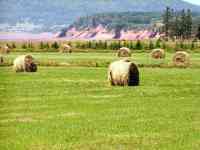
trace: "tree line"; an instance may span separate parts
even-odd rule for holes
[[[198,29],[192,29],[194,28],[193,23],[193,18],[192,13],[190,9],[184,9],[180,11],[176,11],[173,9],[169,7],[166,7],[166,9],[163,14],[162,18],[163,22],[163,27],[162,29],[165,34],[166,37],[168,38],[185,39],[196,38],[200,39],[200,26],[199,24]]]
[[[99,50],[97,51],[106,50],[106,51],[113,50],[117,50],[121,48],[122,47],[126,47],[132,50],[142,50],[140,51],[147,50],[151,50],[157,48],[162,48],[171,51],[172,49],[175,50],[179,50],[183,49],[188,50],[186,49],[194,50],[199,48],[200,46],[197,40],[191,40],[185,41],[181,40],[174,42],[166,42],[165,40],[157,39],[158,40],[140,41],[142,40],[132,41],[124,41],[118,40],[104,41],[98,40],[100,41],[68,41],[63,43],[65,43],[71,46],[75,51],[78,50]],[[55,51],[55,52],[62,47],[63,42],[57,42],[58,41],[50,42],[44,42],[42,41],[38,43],[26,42],[20,44],[10,43],[7,44],[10,48],[18,50],[22,49],[28,51],[44,51],[48,52]]]

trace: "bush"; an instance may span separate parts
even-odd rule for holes
[[[44,43],[42,42],[40,42],[39,48],[42,49],[46,48],[45,47]]]
[[[143,47],[140,40],[137,40],[136,44],[135,49],[140,50],[142,50]]]
[[[25,43],[23,43],[21,47],[23,49],[27,49],[27,44]]]
[[[15,42],[14,44],[13,42],[11,47],[14,49],[16,48]]]
[[[151,40],[149,43],[149,48],[150,50],[154,49],[154,44]]]
[[[154,47],[158,48],[161,48],[161,39],[158,39],[156,42],[156,46]]]
[[[43,46],[47,49],[51,48],[50,47],[48,42]]]
[[[60,48],[59,47],[59,44],[55,41],[51,46],[51,48],[56,49]]]

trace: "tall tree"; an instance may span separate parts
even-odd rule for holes
[[[13,42],[12,44],[12,48],[15,49],[16,48],[16,44]]]
[[[48,42],[43,46],[47,49],[51,48],[50,47]]]
[[[180,11],[174,11],[174,10],[167,7],[164,13],[163,18],[164,30],[166,37],[174,38],[174,37],[183,39],[190,38],[192,34],[192,14],[190,9],[189,8],[186,12],[184,8],[183,10],[179,12]]]
[[[187,34],[186,33],[187,28],[186,15],[184,8],[181,12],[181,24],[180,28],[182,28],[180,30],[182,40],[183,39],[185,39]]]
[[[21,47],[23,48],[21,49],[26,49],[27,48],[27,44],[25,43],[23,43]]]
[[[55,41],[51,46],[51,48],[56,49],[60,48],[59,47],[59,44]]]
[[[44,49],[44,44],[41,40],[39,47],[40,49]]]
[[[196,35],[197,38],[200,39],[200,25],[199,23],[198,28]]]
[[[136,50],[141,50],[143,48],[142,44],[140,40],[137,40],[135,47]]]
[[[186,38],[190,38],[192,34],[192,16],[191,11],[189,8],[187,11],[186,18],[185,23],[186,21]]]
[[[149,48],[150,50],[154,49],[154,44],[152,40],[150,40],[149,44]]]
[[[169,35],[170,23],[171,15],[171,11],[170,7],[166,7],[166,9],[164,13],[163,17],[164,31],[166,36],[168,37]]]
[[[176,38],[179,38],[181,35],[181,21],[179,16],[177,12],[175,16],[174,30],[174,31]]]
[[[170,9],[170,13],[169,24],[169,33],[168,33],[170,37],[174,38],[173,37],[175,36],[175,31],[174,33],[175,30],[176,18],[175,19],[176,13],[174,10],[175,9]]]

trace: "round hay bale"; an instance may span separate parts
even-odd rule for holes
[[[151,53],[151,57],[154,59],[164,59],[165,57],[165,53],[164,49],[154,49]]]
[[[131,57],[131,50],[129,48],[123,47],[119,49],[117,53],[117,56],[120,57]]]
[[[132,62],[128,60],[118,60],[120,61],[116,61],[110,64],[108,71],[108,79],[111,85],[116,86],[138,86],[139,84],[139,71],[137,66]]]
[[[0,55],[0,64],[3,64],[4,63],[4,59],[2,55]]]
[[[36,72],[37,70],[37,66],[34,61],[33,57],[30,55],[23,55],[19,56],[14,60],[13,65],[13,69],[17,72]]]
[[[181,67],[186,67],[190,65],[190,56],[187,52],[181,51],[179,51],[175,53],[173,57],[173,62],[174,66]]]
[[[72,53],[72,49],[70,45],[66,44],[65,44],[61,47],[60,52],[63,53]]]
[[[10,53],[11,49],[6,45],[2,47],[0,47],[0,51],[2,54],[6,54]]]

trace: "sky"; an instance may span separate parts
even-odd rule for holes
[[[200,5],[200,0],[183,0],[194,4],[196,4]]]

